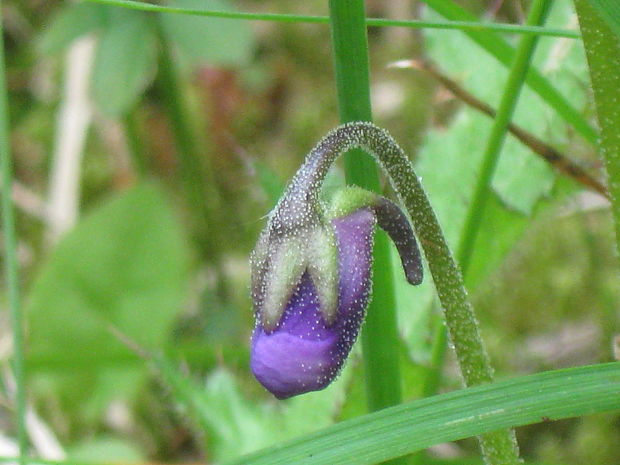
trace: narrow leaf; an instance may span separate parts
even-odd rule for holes
[[[389,408],[329,427],[287,443],[236,460],[228,465],[291,465],[359,465],[372,464],[414,452],[436,444],[466,438],[499,429],[620,409],[620,363],[610,363],[548,372],[522,377],[508,381],[475,387],[423,399]]]
[[[606,23],[601,19],[592,6],[584,0],[576,0],[575,2],[584,39],[598,118],[601,131],[601,154],[604,159],[608,177],[608,187],[612,201],[612,210],[615,222],[617,246],[620,251],[620,103],[620,37],[614,35]]]
[[[620,37],[620,2],[617,0],[589,0],[591,5],[595,8],[600,15],[607,23],[610,28],[614,31],[616,35]]]

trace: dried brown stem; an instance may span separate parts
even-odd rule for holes
[[[514,123],[510,123],[508,129],[516,138],[560,172],[609,199],[609,194],[605,186],[598,180],[569,158],[536,136]],[[493,118],[497,115],[495,109],[470,93],[453,80],[439,70],[434,64],[427,60],[407,60],[397,63],[397,67],[409,67],[425,71],[440,83],[456,97],[468,105]]]

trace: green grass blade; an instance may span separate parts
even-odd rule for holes
[[[587,121],[547,79],[535,69],[530,68],[526,81],[529,87],[534,91],[550,106],[577,130],[579,134],[592,144],[597,144],[597,134],[595,130]],[[485,50],[506,66],[510,66],[514,59],[515,51],[500,35],[473,30],[463,30],[464,33]],[[477,17],[451,0],[424,0],[425,3],[439,14],[452,21],[475,21]]]
[[[367,399],[370,410],[376,410],[400,403],[401,397],[398,343],[399,339],[396,322],[396,312],[391,271],[391,259],[387,239],[384,234],[378,234],[375,243],[373,274],[373,298],[368,308],[366,321],[362,334],[367,392]],[[369,69],[364,4],[363,0],[348,1],[331,0],[329,4],[332,21],[332,40],[333,44],[338,98],[341,121],[346,122],[372,119],[369,84]],[[372,157],[358,149],[345,155],[345,167],[347,182],[378,192],[380,187],[377,169]]]
[[[4,264],[6,276],[8,301],[13,342],[13,371],[15,379],[15,403],[18,443],[20,455],[18,460],[21,465],[26,464],[27,442],[25,418],[26,412],[25,380],[24,367],[23,319],[20,302],[18,275],[17,250],[16,232],[12,201],[12,187],[13,177],[10,144],[8,101],[6,84],[2,15],[0,11],[0,146],[1,194],[2,225],[4,240]]]
[[[541,373],[498,383],[470,388],[419,400],[386,409],[338,424],[290,442],[243,457],[227,465],[359,465],[372,464],[414,452],[444,442],[457,440],[500,429],[620,409],[620,363],[610,363]]]
[[[601,153],[604,159],[608,178],[608,187],[612,201],[612,210],[615,223],[617,247],[620,252],[620,99],[620,38],[614,34],[608,26],[591,5],[584,0],[575,1],[584,39],[584,43],[589,66],[599,124],[601,129]]]
[[[379,18],[367,18],[365,23],[369,26],[386,27],[427,28],[454,30],[462,30],[491,31],[508,33],[531,34],[553,37],[562,37],[575,39],[580,37],[579,32],[563,29],[532,27],[520,25],[472,21],[455,21],[443,22],[412,20],[398,20]],[[307,15],[218,11],[202,9],[191,9],[158,5],[132,0],[82,0],[89,3],[98,3],[145,11],[170,13],[247,20],[299,23],[329,23],[329,17],[325,16]]]
[[[531,61],[538,39],[534,36],[523,36],[518,46],[514,62],[511,67],[487,143],[480,171],[471,203],[466,217],[463,231],[458,251],[458,261],[464,275],[466,274],[473,251],[476,237],[483,219],[486,202],[491,192],[491,184],[493,176],[507,132],[529,69],[531,65]],[[527,24],[543,24],[549,9],[550,4],[548,0],[535,0],[527,20]]]
[[[607,21],[608,25],[615,33],[620,38],[620,3],[616,0],[589,0],[590,4],[594,7],[604,20]]]

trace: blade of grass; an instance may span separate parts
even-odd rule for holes
[[[160,52],[158,84],[163,96],[179,158],[181,179],[188,204],[194,211],[193,215],[195,240],[205,258],[211,263],[217,276],[217,293],[219,298],[225,300],[229,293],[224,275],[221,256],[221,239],[217,234],[218,228],[213,226],[218,220],[218,214],[221,210],[221,201],[214,180],[214,174],[203,163],[202,149],[192,123],[192,116],[184,89],[184,83],[180,77],[178,67],[174,60],[171,50],[171,46],[159,20],[157,26],[158,39],[160,44]]]
[[[450,21],[445,23],[437,22],[394,20],[371,18],[366,20],[368,26],[394,26],[418,28],[440,28],[461,30],[502,64],[509,66],[513,59],[514,49],[500,36],[494,32],[510,32],[576,38],[572,31],[562,31],[547,29],[508,25],[500,25],[480,22],[477,17],[450,0],[424,0],[429,6]],[[193,10],[160,6],[132,0],[82,0],[85,1],[141,10],[210,16],[233,19],[261,20],[291,22],[322,23],[328,22],[328,18],[317,16],[241,13],[201,10]],[[596,132],[585,119],[555,88],[548,80],[535,69],[531,69],[528,74],[527,83],[537,94],[553,108],[588,141],[594,145],[597,141]]]
[[[390,256],[387,239],[384,234],[378,234],[375,241],[373,275],[373,297],[368,309],[362,336],[368,408],[372,411],[381,409],[401,402],[400,376],[398,343],[399,339],[396,321],[396,312],[392,278]],[[341,121],[346,122],[362,120],[368,121],[372,120],[369,84],[369,67],[364,4],[363,0],[346,1],[340,0],[330,0],[329,4],[332,23],[332,35],[338,99]],[[372,158],[361,150],[357,149],[345,155],[345,169],[347,182],[378,192],[380,187],[377,169]]]
[[[511,67],[488,140],[482,162],[480,173],[478,177],[472,200],[467,213],[457,255],[459,264],[464,275],[467,273],[476,237],[483,219],[485,206],[489,195],[491,182],[509,126],[528,72],[537,42],[536,36],[523,36],[518,46],[514,62]],[[543,24],[550,7],[550,0],[534,0],[527,19],[527,24]]]
[[[602,19],[606,20],[609,26],[618,37],[620,37],[620,3],[616,0],[589,0],[589,3],[597,10]]]
[[[608,177],[608,187],[612,200],[612,209],[616,232],[617,248],[620,252],[620,106],[620,38],[613,33],[607,24],[585,0],[575,0],[587,56],[597,112],[601,133],[601,155],[603,156]]]
[[[597,134],[595,130],[579,112],[557,90],[541,73],[534,68],[530,68],[527,75],[526,82],[530,88],[536,92],[542,99],[576,129],[579,134],[592,144],[597,144]],[[474,30],[464,30],[463,33],[506,66],[510,66],[514,59],[515,49],[499,35],[494,33],[486,33]],[[477,17],[451,0],[423,0],[426,4],[442,16],[453,21],[475,21]]]
[[[525,425],[593,414],[620,410],[620,362],[609,363],[544,372],[497,383],[460,390],[403,404],[337,424],[294,440],[247,455],[225,465],[367,465],[414,452],[440,443],[462,439],[504,427]],[[64,460],[60,461],[36,459],[30,462],[48,465],[104,465],[105,462]],[[16,457],[0,457],[0,463],[17,461]]]
[[[2,174],[1,186],[2,198],[1,204],[4,241],[4,264],[6,277],[8,301],[13,342],[13,350],[12,365],[15,382],[15,416],[17,427],[19,454],[18,463],[22,465],[26,463],[27,444],[26,427],[26,405],[24,363],[23,320],[20,302],[18,272],[16,231],[12,200],[12,187],[13,177],[10,142],[8,103],[5,68],[4,45],[2,25],[2,15],[0,10],[0,166]]]
[[[546,372],[497,383],[469,388],[403,404],[337,424],[293,441],[244,456],[228,465],[366,465],[405,455],[440,443],[457,440],[500,429],[620,409],[620,363],[613,363]]]
[[[576,39],[580,37],[578,32],[570,30],[534,27],[520,25],[472,21],[455,21],[443,22],[412,20],[397,20],[381,18],[366,18],[367,26],[386,27],[428,28],[452,30],[464,30],[491,31],[524,34],[533,34],[542,36],[561,37]],[[325,16],[268,13],[258,13],[219,11],[202,9],[191,9],[158,5],[132,0],[81,0],[85,2],[104,4],[145,11],[216,17],[228,19],[298,23],[320,23],[325,24],[329,23],[329,17]]]

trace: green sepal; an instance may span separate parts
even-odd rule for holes
[[[326,216],[330,219],[346,216],[361,208],[368,207],[373,207],[377,205],[381,197],[375,193],[356,186],[352,185],[344,188],[336,192],[332,198],[331,204]]]
[[[261,304],[260,314],[263,326],[266,331],[273,331],[277,326],[289,300],[294,292],[306,268],[305,246],[303,237],[287,237],[281,239],[271,247],[269,268],[264,290],[264,294]]]
[[[307,269],[312,280],[316,291],[320,306],[320,310],[325,320],[329,324],[334,323],[337,314],[338,302],[338,286],[339,282],[338,261],[338,251],[336,243],[335,233],[330,224],[327,227],[317,228],[309,234],[308,250],[306,254],[308,261],[308,265]]]

